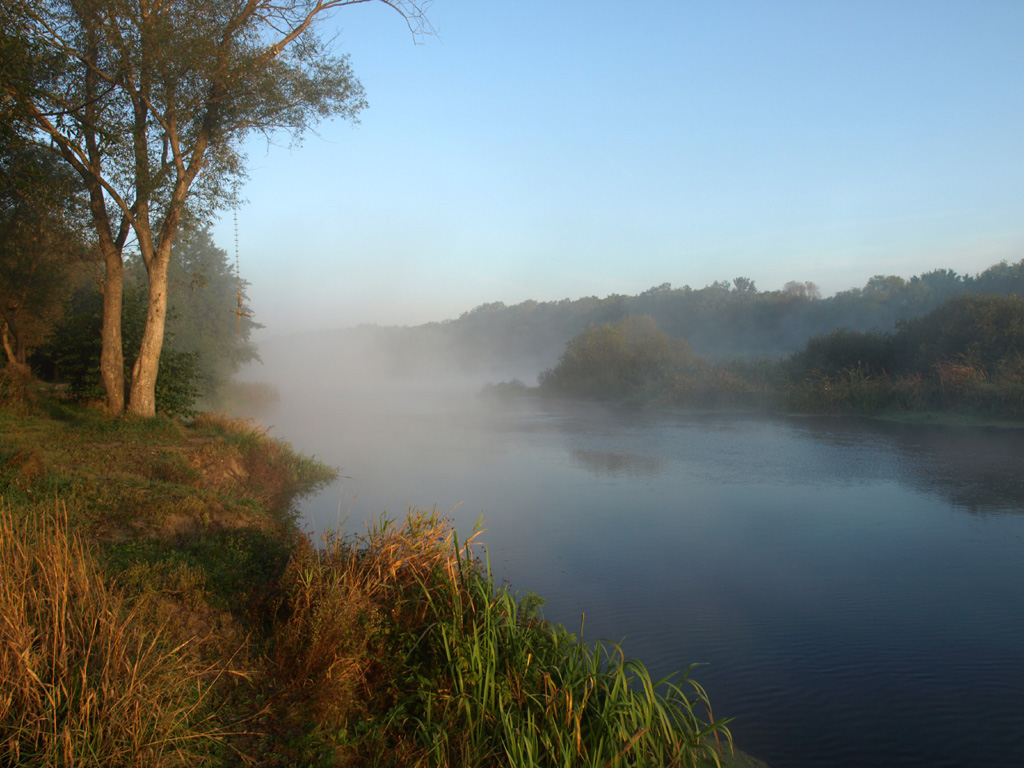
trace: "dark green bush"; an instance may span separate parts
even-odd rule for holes
[[[694,358],[685,340],[672,338],[659,329],[655,321],[650,316],[629,316],[614,323],[604,323],[584,331],[569,342],[557,365],[540,375],[540,389],[554,394],[601,399],[622,399],[638,395],[641,391],[661,385],[680,366]]]
[[[828,334],[812,337],[801,351],[791,357],[787,366],[792,379],[800,381],[812,376],[834,376],[850,370],[858,370],[867,375],[881,375],[894,368],[896,364],[893,340],[890,335],[876,332],[862,332],[841,328]]]
[[[906,369],[924,371],[946,361],[959,359],[981,369],[987,374],[996,372],[1004,361],[1010,361],[1024,354],[1024,301],[1018,295],[1000,296],[966,295],[952,299],[923,317],[898,324],[897,342]]]
[[[59,378],[68,384],[69,393],[76,400],[102,400],[105,396],[99,370],[101,349],[102,295],[93,287],[76,292],[63,319],[47,350],[57,363]],[[160,362],[155,394],[157,411],[172,415],[191,415],[198,395],[196,353],[175,351],[165,341]],[[122,317],[122,346],[124,361],[126,390],[130,385],[132,364],[140,346],[146,318],[147,298],[144,288],[132,287],[124,291]]]

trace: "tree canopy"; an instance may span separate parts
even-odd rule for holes
[[[589,397],[599,399],[619,399],[635,395],[642,387],[654,385],[693,357],[686,340],[669,338],[650,316],[628,316],[614,323],[604,323],[590,328],[570,340],[557,365],[541,374],[540,385],[546,391],[576,397]]]
[[[49,153],[31,146],[23,147],[11,144],[0,144],[0,333],[8,362],[24,366],[29,348],[43,343],[61,314],[63,304],[84,264],[89,250],[87,239],[82,233],[84,206],[79,181]]]
[[[155,386],[165,327],[171,247],[184,219],[199,219],[233,201],[246,164],[241,142],[252,133],[286,133],[296,140],[316,121],[332,117],[354,120],[366,105],[361,85],[351,71],[347,57],[334,54],[317,24],[332,10],[370,0],[79,0],[7,0],[0,11],[0,49],[6,57],[0,73],[3,116],[24,140],[55,153],[77,173],[88,193],[91,219],[105,267],[101,371],[110,411],[124,410],[121,328],[124,250],[129,243],[144,263],[148,280],[147,316],[138,354],[131,371],[128,410],[144,416],[155,413]],[[422,4],[414,0],[380,0],[402,14],[414,32],[427,29]]]
[[[217,247],[207,229],[187,233],[176,241],[169,279],[168,344],[175,351],[195,354],[199,392],[212,398],[241,365],[257,358],[255,345],[250,341],[251,331],[263,326],[252,319],[252,309],[243,303],[242,315],[237,318],[230,313],[237,305],[237,293],[241,290],[244,303],[247,283],[238,279],[226,251]]]

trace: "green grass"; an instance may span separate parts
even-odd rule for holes
[[[538,618],[538,600],[529,594],[524,598],[495,583],[486,569],[467,555],[459,557],[458,577],[422,589],[430,607],[424,639],[409,655],[410,666],[415,669],[425,650],[432,662],[422,666],[412,695],[396,707],[392,716],[422,744],[432,765],[589,766],[692,766],[718,763],[725,744],[731,752],[731,739],[726,720],[713,720],[708,696],[688,673],[654,682],[641,662],[625,658],[620,647],[609,643],[583,643],[560,626],[552,626]]]

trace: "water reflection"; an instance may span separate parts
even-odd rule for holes
[[[656,477],[664,471],[665,461],[652,455],[620,453],[604,451],[592,451],[581,449],[573,449],[571,454],[576,463],[588,471],[598,476],[605,476],[614,478],[622,476],[635,478],[648,477]]]
[[[882,476],[888,475],[923,492],[937,496],[957,508],[975,513],[1024,512],[1024,429],[993,427],[932,425],[861,419],[804,419],[789,420],[805,438],[849,450],[864,446],[888,456],[892,465]]]
[[[566,449],[576,464],[598,477],[652,478],[671,471],[715,477],[721,482],[746,482],[756,476],[774,483],[805,485],[895,482],[936,497],[953,507],[973,513],[1024,513],[1024,429],[974,426],[946,426],[851,418],[819,417],[763,417],[747,415],[657,415],[627,410],[592,410],[573,407],[564,411],[548,410],[543,414],[544,427],[555,429],[566,437]],[[792,445],[793,438],[810,444],[803,454]],[[593,449],[594,443],[607,443],[611,434],[615,448]]]

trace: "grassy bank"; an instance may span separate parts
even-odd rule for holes
[[[919,373],[899,374],[872,371],[860,364],[834,370],[814,369],[795,376],[784,361],[728,361],[717,363],[697,360],[670,370],[664,370],[641,385],[612,397],[596,395],[584,387],[568,393],[541,386],[530,388],[518,380],[485,386],[482,395],[506,400],[527,397],[596,401],[616,405],[704,412],[728,411],[795,414],[850,415],[934,423],[1014,426],[1024,422],[1024,376],[1019,369],[1004,368],[992,373],[964,359],[936,363],[926,374]]]
[[[298,529],[291,501],[331,480],[333,471],[268,437],[251,423],[206,415],[188,424],[171,420],[108,420],[96,411],[70,407],[30,387],[0,411],[0,766],[174,765],[679,766],[715,765],[732,752],[726,723],[714,720],[705,691],[685,673],[659,683],[612,645],[585,643],[540,619],[537,599],[493,583],[473,544],[459,542],[448,523],[433,513],[411,512],[404,520],[377,520],[359,535],[330,530],[316,543]]]

